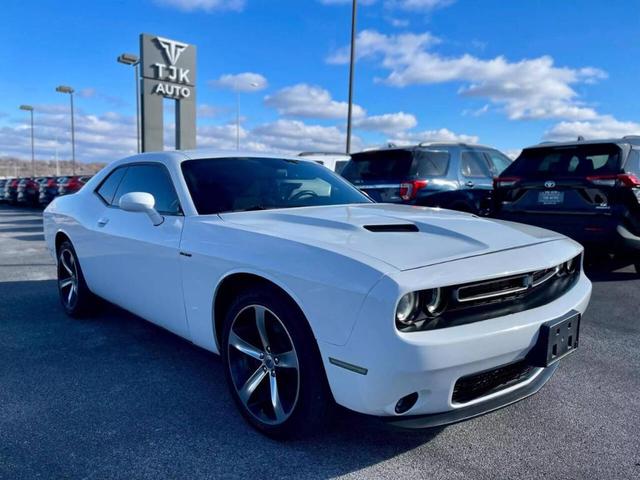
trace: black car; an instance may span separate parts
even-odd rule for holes
[[[378,149],[352,154],[351,158],[340,174],[367,194],[376,202],[397,203],[446,208],[481,214],[487,214],[489,210],[493,178],[511,164],[511,160],[499,151],[489,147],[459,143],[422,143],[415,146]]]
[[[560,232],[600,252],[616,253],[633,261],[637,270],[640,274],[640,137],[624,137],[620,139],[541,144],[523,150],[520,156],[495,181],[493,215],[498,218],[531,224]]]
[[[9,181],[8,179],[0,179],[0,203],[4,201],[4,196],[5,186]]]
[[[47,177],[44,181],[40,183],[39,188],[38,202],[43,206],[48,205],[58,194],[59,184],[65,181],[67,177]]]

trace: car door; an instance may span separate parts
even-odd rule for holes
[[[127,165],[115,170],[96,191],[105,204],[94,228],[96,243],[94,262],[100,274],[92,276],[91,284],[96,293],[138,315],[184,337],[189,337],[185,313],[179,257],[179,247],[184,221],[178,198],[169,172],[164,165],[157,163]],[[121,196],[131,192],[146,192],[154,196],[156,209],[164,218],[163,223],[155,227],[146,213],[123,212],[118,206]]]

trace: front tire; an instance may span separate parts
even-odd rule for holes
[[[248,423],[261,432],[269,436],[282,439],[307,436],[322,429],[332,402],[317,345],[306,320],[292,300],[274,288],[258,287],[252,291],[240,294],[228,310],[223,333],[222,355],[225,363],[225,373],[231,393],[237,406]]]
[[[57,267],[58,289],[61,303],[66,313],[70,316],[76,318],[86,316],[90,311],[93,305],[94,297],[87,286],[75,251],[70,241],[66,240],[60,244],[57,253]]]

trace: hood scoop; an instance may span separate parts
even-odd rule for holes
[[[377,233],[406,232],[419,232],[418,227],[414,224],[377,224],[375,225],[365,225],[362,227],[371,232]]]

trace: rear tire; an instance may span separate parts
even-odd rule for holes
[[[225,367],[225,375],[234,401],[247,422],[263,434],[280,439],[305,437],[322,430],[327,421],[333,401],[330,393],[318,348],[307,321],[292,300],[275,288],[260,286],[249,291],[240,293],[226,313],[221,352]]]
[[[95,302],[95,298],[88,288],[86,283],[74,248],[70,241],[66,240],[59,245],[57,252],[57,267],[58,289],[61,303],[66,313],[71,317],[78,318],[85,316],[89,314]]]

